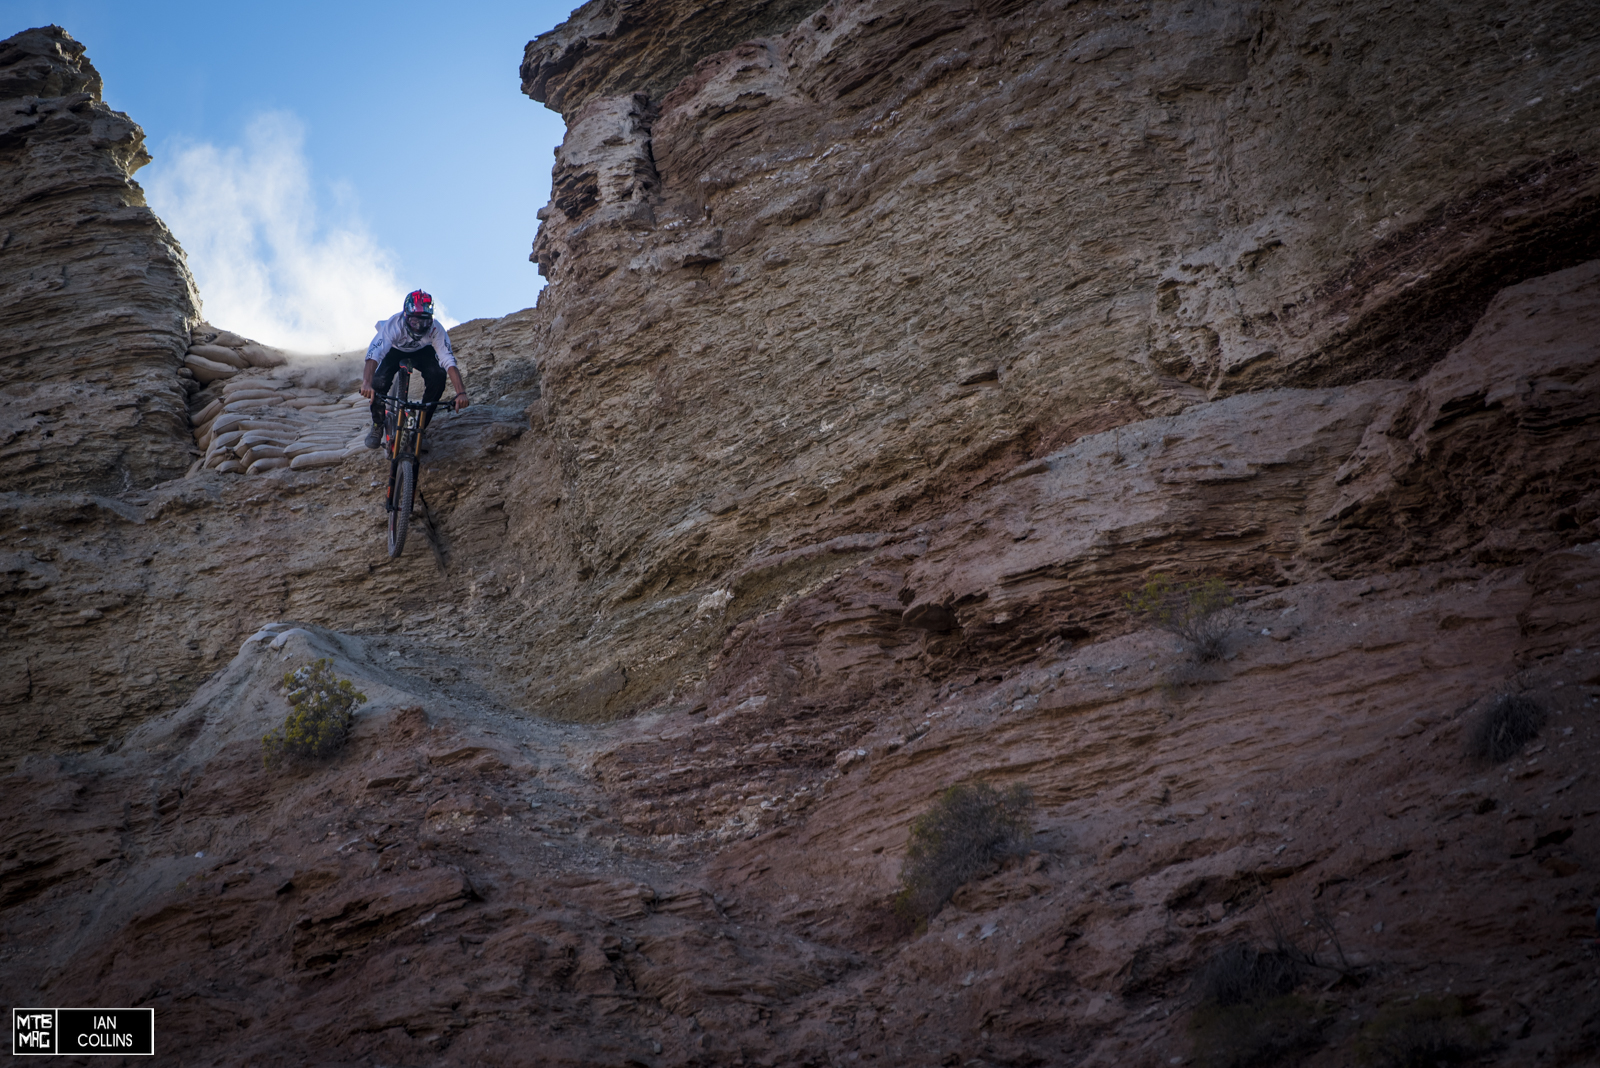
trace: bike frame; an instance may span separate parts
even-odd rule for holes
[[[401,459],[412,459],[420,469],[420,450],[423,430],[422,417],[430,406],[425,402],[409,400],[409,386],[412,367],[402,362],[396,370],[395,381],[399,383],[399,396],[386,395],[384,399],[386,414],[385,446],[390,462],[390,474],[386,510],[393,511],[397,506],[394,496],[396,470]]]
[[[386,500],[389,534],[389,556],[397,559],[402,553],[417,489],[420,470],[420,453],[424,419],[437,412],[437,403],[418,402],[409,400],[411,366],[402,362],[398,367],[389,392],[384,396],[385,416],[385,446],[390,462],[390,474]]]

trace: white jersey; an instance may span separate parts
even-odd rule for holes
[[[451,347],[446,329],[435,319],[421,339],[413,339],[404,327],[404,313],[397,313],[388,319],[375,324],[377,334],[367,348],[366,359],[381,363],[392,348],[404,353],[415,352],[428,345],[433,345],[440,366],[447,369],[457,366]]]

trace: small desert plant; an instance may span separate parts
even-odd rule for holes
[[[1544,723],[1545,710],[1538,702],[1526,695],[1502,694],[1481,714],[1470,732],[1467,743],[1469,755],[1490,763],[1500,763],[1515,755],[1522,747],[1537,736]]]
[[[268,768],[286,761],[325,759],[344,746],[354,719],[354,708],[368,699],[356,690],[350,680],[338,678],[333,671],[331,659],[323,658],[284,674],[283,684],[291,709],[283,724],[263,737],[263,761]]]
[[[1291,994],[1315,963],[1307,955],[1281,939],[1277,949],[1263,950],[1243,942],[1222,946],[1195,976],[1202,1001],[1190,1021],[1197,1062],[1212,1068],[1245,1068],[1286,1063],[1297,1053],[1320,1046],[1325,1014],[1314,1004]]]
[[[1363,1063],[1385,1068],[1433,1068],[1437,1065],[1460,1063],[1474,1058],[1487,1050],[1489,1045],[1486,1029],[1466,1019],[1466,1006],[1459,997],[1424,997],[1385,1004],[1362,1030],[1357,1040],[1357,1053]]]
[[[1231,943],[1218,950],[1196,975],[1196,982],[1203,1000],[1221,1007],[1263,1001],[1292,992],[1304,975],[1304,956],[1287,948],[1261,950],[1245,943]]]
[[[1225,639],[1234,622],[1236,597],[1224,580],[1217,578],[1181,583],[1163,575],[1156,575],[1140,588],[1125,595],[1125,605],[1131,614],[1177,636],[1184,644],[1195,661],[1203,663],[1219,659],[1223,655]]]
[[[913,821],[906,858],[901,873],[902,889],[894,901],[896,914],[905,922],[920,926],[938,912],[961,886],[975,878],[992,873],[1005,856],[1023,853],[1031,836],[1032,797],[1028,787],[1018,784],[1001,793],[985,782],[968,785],[957,785],[945,790],[927,812]]]

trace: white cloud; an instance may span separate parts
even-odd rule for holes
[[[246,129],[242,146],[189,145],[178,150],[166,163],[151,166],[144,181],[148,202],[181,241],[199,288],[207,322],[291,351],[314,353],[363,348],[372,335],[374,321],[396,312],[406,291],[396,277],[393,254],[376,242],[361,225],[348,195],[334,197],[340,218],[329,224],[320,220],[300,123],[290,114],[278,112],[257,116]]]

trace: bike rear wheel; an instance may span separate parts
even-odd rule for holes
[[[388,553],[392,559],[401,555],[408,530],[414,499],[416,484],[416,464],[413,458],[403,458],[396,465],[391,509],[388,514]]]

